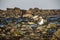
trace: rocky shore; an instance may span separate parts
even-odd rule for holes
[[[0,8],[0,40],[60,40],[60,24],[58,24],[54,22],[56,21],[60,23],[60,9],[56,10],[45,10],[37,8],[31,8],[27,10],[21,9],[16,7],[14,8],[8,8],[5,10],[1,10]],[[58,18],[57,16],[52,19],[48,19],[47,21],[47,18],[53,18],[51,17],[55,15],[58,15]],[[40,25],[39,22],[41,21],[41,17],[43,20],[43,24]],[[56,19],[56,17],[57,17],[57,18]]]

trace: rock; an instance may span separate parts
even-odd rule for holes
[[[33,33],[31,33],[30,36],[30,38],[35,38],[35,34]]]
[[[22,24],[22,28],[26,28],[26,27],[25,23],[23,26]]]
[[[38,29],[36,29],[35,32],[38,33],[41,31]]]
[[[24,14],[23,17],[27,17],[30,18],[34,15],[30,14],[26,13],[28,14]]]
[[[3,37],[7,36],[3,33],[0,35]]]
[[[53,34],[56,34],[54,35],[60,39],[60,29],[59,29]]]
[[[31,17],[35,20],[33,21],[38,21],[39,19],[38,15]]]
[[[26,28],[21,28],[21,32],[22,31],[26,30]]]
[[[43,31],[44,28],[41,26],[42,27],[37,27],[37,30],[42,31]]]
[[[56,28],[56,24],[52,23],[48,24],[47,28]]]
[[[33,22],[28,22],[28,24],[36,24]]]
[[[14,33],[15,29],[11,29],[10,32],[13,33]]]

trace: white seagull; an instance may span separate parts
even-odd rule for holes
[[[39,17],[40,19],[38,23],[40,25],[44,24],[43,19],[41,16]]]
[[[40,25],[44,24],[43,20],[44,20],[40,15],[40,17],[37,15],[33,17],[33,19],[37,18],[38,16],[40,20],[38,22],[39,26]]]

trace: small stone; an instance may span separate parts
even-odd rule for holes
[[[36,24],[33,22],[28,22],[28,24]]]

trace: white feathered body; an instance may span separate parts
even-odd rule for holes
[[[42,25],[44,23],[42,18],[41,21],[38,22],[39,25]]]

